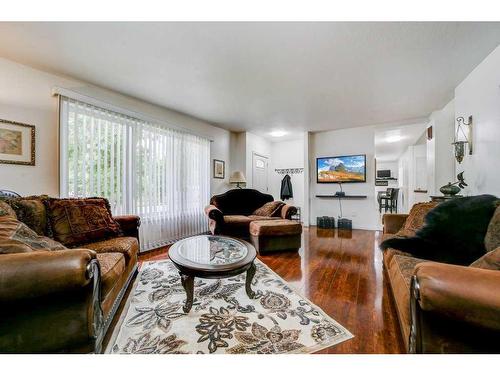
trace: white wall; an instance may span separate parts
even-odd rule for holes
[[[230,169],[227,169],[228,174],[230,177],[233,172],[238,171],[242,172],[246,176],[246,133],[244,132],[237,133],[231,132],[230,137],[230,161],[231,159]],[[235,186],[231,186],[232,189]]]
[[[469,186],[461,194],[472,195],[487,193],[500,196],[500,83],[500,45],[480,64],[476,67],[462,83],[455,89],[455,117],[463,116],[466,120],[469,115],[473,115],[473,155],[466,154],[461,164],[456,163],[456,173],[464,171],[464,177]]]
[[[284,176],[275,172],[275,169],[284,168],[304,168],[304,139],[298,139],[272,143],[271,158],[272,162],[271,165],[270,192],[276,200],[280,200],[281,182]],[[302,210],[304,206],[304,173],[298,174],[290,174],[294,198],[286,201],[287,204],[291,204],[300,207]]]
[[[443,109],[433,112],[430,117],[430,120],[427,126],[432,126],[433,136],[431,140],[427,140],[427,148],[426,152],[427,164],[427,189],[429,195],[440,195],[439,188],[450,181],[454,181],[455,175],[455,161],[451,144],[454,139],[454,100],[451,100]]]
[[[340,189],[338,184],[317,184],[316,179],[316,158],[341,155],[366,154],[367,172],[365,183],[349,183],[343,184],[343,189],[347,195],[366,195],[367,199],[356,199],[350,200],[346,199],[342,200],[343,216],[353,220],[353,228],[374,230],[378,228],[378,210],[373,187],[375,176],[374,154],[375,150],[375,133],[373,126],[337,130],[333,131],[312,133],[310,137],[309,158],[311,175],[310,190],[310,225],[316,225],[316,217],[324,215],[338,217],[340,213],[338,199],[315,198],[316,194],[333,194]]]
[[[231,169],[229,157],[230,151],[230,132],[189,116],[158,106],[154,105],[73,79],[48,73],[4,59],[0,59],[0,118],[25,123],[36,125],[36,166],[25,166],[0,164],[0,188],[14,190],[23,195],[44,193],[55,196],[59,195],[58,166],[58,117],[57,98],[52,95],[52,87],[57,86],[71,89],[78,92],[130,110],[140,112],[163,121],[177,125],[213,139],[211,146],[211,159],[220,159],[226,161],[226,179],[222,180],[211,178],[211,193],[215,194],[227,190],[228,173]]]

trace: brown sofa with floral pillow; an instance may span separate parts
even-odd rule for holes
[[[57,199],[44,196],[4,198],[0,201],[0,302],[2,306],[0,313],[0,352],[87,352],[100,351],[102,339],[137,268],[139,218],[135,216],[112,217],[108,202],[102,198],[76,199]]]
[[[500,205],[489,223],[484,242],[487,253],[468,266],[462,266],[430,261],[413,257],[409,254],[390,248],[385,250],[383,256],[384,265],[394,299],[406,350],[413,353],[468,353],[473,352],[500,353],[500,277]],[[437,205],[433,202],[415,204],[408,214],[385,214],[383,218],[384,230],[382,240],[396,236],[411,237],[424,225],[424,218],[429,211]]]
[[[296,214],[297,208],[280,201],[274,201],[273,195],[262,193],[254,189],[232,189],[222,194],[213,196],[210,201],[210,205],[204,209],[209,219],[209,226],[212,234],[216,234],[232,236],[246,239],[250,239],[250,223],[254,221],[291,219],[292,216]]]

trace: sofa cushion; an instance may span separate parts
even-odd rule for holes
[[[423,202],[421,203],[416,203],[411,209],[403,227],[396,233],[396,236],[403,237],[413,237],[419,229],[423,227],[424,223],[424,219],[428,212],[434,208],[440,202]]]
[[[250,227],[250,234],[253,236],[276,236],[297,235],[302,233],[302,225],[296,221],[286,220],[267,220],[263,221],[255,221],[251,222]]]
[[[112,217],[108,201],[104,198],[62,199],[51,198],[45,201],[51,228],[55,239],[67,246],[73,247],[87,243],[106,239],[123,235],[119,225]]]
[[[97,260],[99,261],[101,273],[101,284],[102,296],[105,298],[109,291],[113,289],[114,286],[124,272],[126,267],[125,266],[125,259],[123,254],[117,253],[101,253],[96,256]]]
[[[247,217],[251,219],[251,221],[255,221],[260,220],[258,221],[271,220],[282,220],[281,217],[274,217],[262,216],[254,215],[250,215]]]
[[[471,267],[487,269],[494,270],[500,270],[500,246],[495,249],[491,251],[490,251],[474,262],[470,265]]]
[[[66,249],[63,245],[48,237],[39,235],[25,224],[16,219],[14,216],[6,215],[0,215],[0,254],[27,252],[42,250],[61,250]]]
[[[118,253],[123,254],[127,263],[132,259],[135,259],[137,255],[139,249],[139,245],[137,239],[133,237],[118,237],[110,239],[86,244],[85,247],[86,248],[93,250],[98,254],[107,253]]]
[[[51,236],[50,230],[47,219],[46,208],[43,201],[49,197],[45,195],[35,196],[13,198],[7,200],[16,213],[17,218],[40,235]]]
[[[285,205],[285,203],[280,201],[271,201],[273,202],[268,202],[254,211],[252,215],[268,217],[280,217],[281,212],[281,208]]]
[[[225,215],[224,218],[224,225],[227,226],[244,228],[245,227],[249,227],[250,223],[253,220],[248,217],[249,216],[239,215]]]
[[[498,248],[500,245],[500,203],[494,213],[489,223],[484,242],[485,242],[485,247],[488,252]]]
[[[426,260],[405,256],[395,253],[393,253],[391,259],[387,268],[387,272],[390,280],[390,284],[393,295],[404,340],[406,345],[408,340],[410,328],[410,286],[411,278],[413,274],[415,266],[420,263],[426,262]]]

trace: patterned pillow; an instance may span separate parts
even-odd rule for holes
[[[500,205],[497,201],[498,206],[495,211],[493,217],[492,217],[488,226],[487,232],[485,236],[485,247],[487,251],[491,251],[495,249],[500,246]]]
[[[495,270],[500,270],[500,246],[495,249],[487,253],[480,258],[473,262],[470,266],[471,267],[486,269]]]
[[[25,224],[17,220],[14,216],[6,215],[2,215],[0,218],[0,254],[27,252],[42,250],[61,250],[66,249],[64,246],[48,237],[40,236]]]
[[[264,205],[257,209],[251,214],[254,215],[261,216],[274,217],[279,217],[280,215],[281,209],[285,204],[284,202],[278,201],[274,201],[266,203]]]
[[[40,235],[51,235],[47,220],[46,209],[43,200],[50,198],[44,194],[40,196],[33,196],[17,198],[12,198],[7,200],[16,213],[17,218]]]
[[[15,218],[16,218],[16,214],[14,210],[12,208],[6,201],[2,200],[0,200],[0,216],[11,216]]]
[[[121,236],[122,232],[119,224],[113,219],[108,202],[105,198],[87,198],[59,199],[51,198],[45,200],[50,224],[54,239],[69,247],[73,247],[87,243],[115,237]]]
[[[439,204],[439,202],[423,202],[421,203],[416,203],[411,209],[402,229],[395,234],[395,236],[402,237],[411,237],[415,236],[416,232],[424,225],[424,221],[426,214]]]

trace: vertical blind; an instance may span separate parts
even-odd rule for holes
[[[207,231],[207,222],[203,209],[209,199],[210,189],[209,163],[210,159],[210,143],[208,139],[97,107],[86,103],[60,96],[60,155],[61,195],[67,197],[79,197],[102,196],[108,199],[114,215],[135,214],[141,217],[140,237],[142,250],[152,249],[172,242],[183,237]]]

